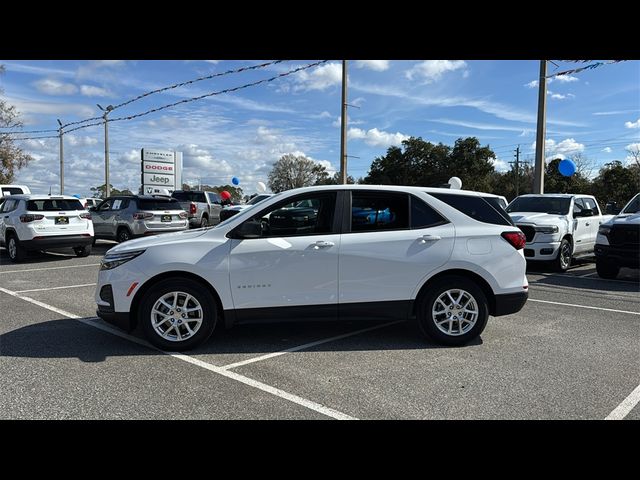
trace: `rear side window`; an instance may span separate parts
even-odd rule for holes
[[[448,221],[437,212],[434,209],[417,197],[411,196],[411,229],[427,228],[448,223]]]
[[[509,222],[509,224],[513,225],[512,221],[505,209],[506,205],[504,204],[504,200],[498,197],[482,197],[485,201],[491,205],[499,214]]]
[[[459,195],[451,194],[426,192],[430,195],[446,203],[450,206],[479,222],[497,225],[513,225],[510,219],[502,214],[482,197],[466,195]]]
[[[21,194],[25,193],[22,188],[16,187],[2,187],[2,194],[4,195],[8,195]]]
[[[353,191],[352,196],[351,231],[356,232],[377,231],[407,229],[409,228],[409,199],[407,194],[399,193],[375,192],[363,192]]]
[[[79,200],[57,199],[44,199],[42,200],[31,200],[27,201],[27,211],[57,211],[80,210],[85,210]]]
[[[138,199],[138,208],[141,210],[181,210],[182,208],[177,200],[174,198],[168,199],[156,198],[154,199]]]

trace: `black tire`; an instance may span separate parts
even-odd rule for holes
[[[200,228],[204,228],[209,226],[208,217],[203,215],[202,220],[201,218]]]
[[[14,233],[10,233],[7,237],[6,247],[9,257],[12,262],[17,263],[23,261],[26,256],[27,252],[25,248],[21,244],[17,237]]]
[[[124,227],[122,227],[118,229],[116,237],[117,242],[121,243],[126,242],[126,241],[131,239],[132,237],[131,233],[128,228]]]
[[[208,289],[199,283],[181,278],[167,278],[154,285],[144,294],[139,311],[138,322],[148,341],[160,349],[170,351],[184,351],[194,348],[207,340],[211,335],[216,325],[218,313],[216,303]],[[200,305],[202,312],[202,321],[195,333],[184,340],[169,340],[162,337],[152,324],[152,311],[156,303],[164,296],[173,292],[181,292],[192,296]],[[176,337],[176,326],[182,334],[187,333],[185,325],[172,325],[166,327],[162,324],[158,327],[166,333],[172,332],[171,336]],[[185,297],[178,295],[177,308],[185,306],[180,304],[180,298],[184,303]],[[160,320],[155,313],[155,319]],[[176,307],[175,316],[178,312]],[[178,316],[177,322],[181,321]],[[193,305],[190,301],[189,305]]]
[[[620,268],[621,267],[614,262],[615,261],[598,258],[596,260],[596,270],[599,276],[600,277],[606,279],[615,279],[619,272]]]
[[[558,255],[556,259],[552,261],[554,269],[555,270],[562,273],[567,271],[571,265],[572,257],[572,245],[570,240],[566,238],[563,238],[558,251]]]
[[[95,246],[97,239],[95,236],[92,241],[92,246]]]
[[[74,251],[77,257],[88,257],[91,253],[92,249],[92,245],[86,245],[84,246],[74,247]]]
[[[420,331],[429,339],[441,345],[454,346],[465,345],[479,336],[485,328],[489,314],[488,301],[482,289],[474,282],[466,277],[455,275],[448,275],[439,279],[429,287],[419,300],[417,306],[417,321]],[[438,301],[440,296],[451,290],[459,291],[452,294],[456,301],[460,290],[466,292],[463,296],[461,302],[467,300],[471,307],[475,307],[476,312],[475,323],[463,322],[454,319],[458,311],[453,309],[449,313],[446,307],[451,305],[444,305]],[[436,324],[436,320],[445,321],[451,326],[452,334],[442,331]],[[438,313],[434,316],[432,312],[436,304],[443,308],[442,314]],[[473,318],[467,314],[468,320]],[[445,314],[450,315],[445,318]]]

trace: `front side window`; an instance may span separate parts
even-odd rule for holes
[[[352,191],[352,197],[351,220],[351,232],[358,232],[409,229],[409,201],[408,194],[387,192],[366,192]]]
[[[336,192],[324,192],[297,198],[292,201],[281,202],[255,215],[239,226],[238,232],[247,232],[252,231],[250,235],[239,234],[245,238],[258,238],[328,234],[333,233],[333,226],[336,198]]]
[[[582,199],[575,199],[574,202],[573,215],[578,215],[586,208]]]

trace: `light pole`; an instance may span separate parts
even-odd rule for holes
[[[346,143],[347,127],[347,60],[342,60],[342,94],[341,117],[341,141],[340,164],[340,175],[339,184],[347,184],[347,147]]]
[[[96,104],[104,113],[103,115],[105,131],[105,198],[108,198],[110,194],[109,175],[109,157],[108,134],[108,113],[113,110],[113,106],[109,105],[104,109],[100,104]]]
[[[546,115],[546,90],[547,60],[540,60],[540,67],[538,107],[535,162],[534,171],[534,176],[533,193],[538,194],[544,194],[545,156],[545,137]]]
[[[60,119],[56,119],[59,125],[59,149],[60,171],[60,195],[64,194],[64,166],[63,143],[63,125]]]

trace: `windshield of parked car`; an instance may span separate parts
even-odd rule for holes
[[[258,195],[246,203],[248,205],[253,205],[260,202],[265,199],[270,197],[272,195]]]
[[[624,209],[622,213],[625,214],[629,214],[640,213],[640,194],[638,194],[632,200]]]
[[[569,197],[517,197],[506,209],[507,213],[522,212],[539,212],[551,214],[566,215],[569,211],[571,200]]]

